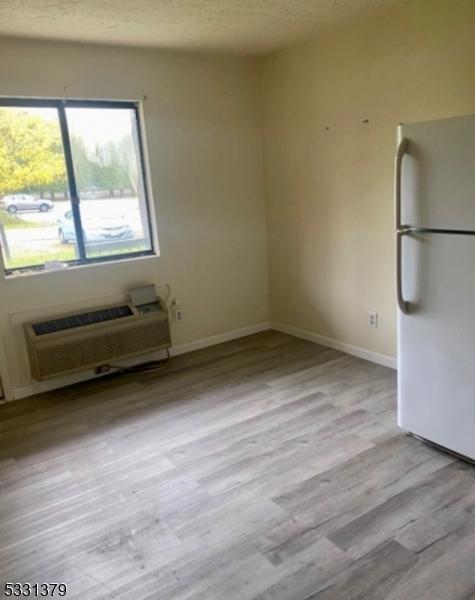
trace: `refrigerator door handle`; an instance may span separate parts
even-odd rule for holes
[[[396,231],[400,230],[402,226],[401,219],[401,189],[402,167],[403,156],[407,152],[408,142],[407,138],[403,137],[400,141],[398,145],[395,160],[395,207],[396,227]]]
[[[403,294],[402,260],[402,244],[403,236],[410,234],[412,230],[403,228],[396,232],[396,268],[397,290],[397,300],[400,311],[404,314],[409,314],[410,310],[410,303],[404,299]]]
[[[402,164],[404,155],[407,151],[408,143],[408,138],[402,137],[399,142],[397,149],[395,160],[395,184],[394,188],[395,198],[396,243],[396,270],[397,300],[399,308],[403,314],[409,314],[409,303],[403,299],[402,280],[402,239],[404,235],[410,232],[410,228],[402,225],[401,218],[401,192]]]

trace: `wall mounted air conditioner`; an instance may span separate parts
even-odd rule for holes
[[[117,305],[75,314],[62,315],[45,321],[24,324],[32,376],[38,381],[100,366],[116,360],[170,347],[171,342],[168,313],[163,304],[158,300],[155,307],[142,311],[132,304]]]

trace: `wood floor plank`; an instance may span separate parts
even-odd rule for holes
[[[405,580],[401,579],[391,592],[387,596],[387,600],[406,600],[410,598],[417,598],[417,600],[447,599],[454,600],[473,600],[475,596],[475,570],[474,566],[475,546],[475,538],[472,533],[453,542],[441,556],[434,560],[418,565],[411,571],[410,576]]]
[[[453,463],[435,472],[421,482],[393,496],[329,535],[329,539],[343,549],[359,556],[378,546],[387,539],[392,538],[405,528],[412,525],[428,514],[440,511],[448,503],[453,504],[475,488],[475,471],[470,465],[461,463]]]
[[[453,463],[454,459],[448,455],[440,453],[414,439],[399,435],[350,458],[346,462],[321,474],[317,474],[298,485],[287,489],[284,494],[274,497],[274,501],[309,527],[318,528],[323,535],[334,532],[399,493],[426,480],[433,472]]]
[[[349,568],[337,576],[327,585],[322,589],[308,596],[305,600],[378,600],[386,598],[396,584],[404,578],[418,560],[416,555],[391,539],[362,557]],[[418,597],[406,596],[407,600]]]
[[[291,554],[287,554],[285,558],[275,570],[278,574],[277,581],[257,595],[253,600],[304,600],[327,583],[340,573],[345,571],[354,563],[349,557],[326,538],[322,537],[305,548],[293,548]]]

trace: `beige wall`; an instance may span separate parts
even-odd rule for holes
[[[67,271],[6,280],[0,276],[0,322],[4,353],[0,358],[4,381],[9,389],[30,384],[21,323],[32,316],[80,305],[89,306],[123,297],[130,287],[149,282],[172,285],[172,295],[183,300],[185,320],[172,328],[174,344],[181,344],[258,324],[268,319],[267,258],[263,185],[259,74],[257,64],[249,60],[77,45],[0,40],[0,95],[121,99],[141,99],[145,92],[144,113],[161,256],[156,258],[74,269]]]
[[[475,2],[471,0],[426,0],[407,3],[377,18],[343,28],[312,42],[271,56],[262,62],[270,267],[271,312],[273,320],[393,357],[396,352],[394,283],[393,212],[392,179],[397,124],[465,114],[475,112]],[[377,330],[367,328],[367,310],[377,310],[381,319]]]

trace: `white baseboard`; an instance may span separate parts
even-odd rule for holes
[[[367,350],[363,348],[317,334],[303,329],[277,322],[271,322],[271,328],[278,331],[314,342],[323,346],[329,347],[358,357],[393,369],[397,369],[397,358]]]
[[[270,321],[258,323],[258,324],[212,336],[187,343],[174,346],[170,349],[170,354],[173,356],[190,352],[207,347],[230,341],[258,333],[264,331],[269,330],[271,327]]]
[[[271,329],[270,328],[270,322],[266,321],[254,325],[204,338],[190,342],[170,347],[170,356],[176,356],[236,339]],[[24,386],[20,386],[13,389],[13,399],[19,399],[70,385],[76,383],[105,376],[107,373],[101,374],[97,374],[92,370],[88,370],[66,376],[44,381],[35,381],[30,384]],[[121,366],[129,366],[143,362],[162,358],[166,355],[164,351],[159,351],[146,354],[126,360],[116,362]]]

